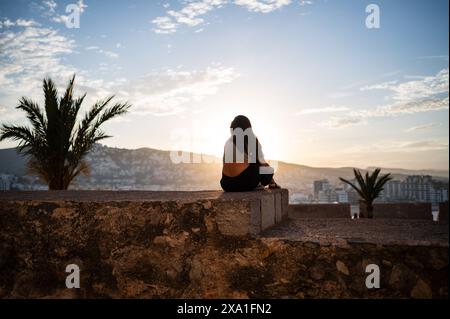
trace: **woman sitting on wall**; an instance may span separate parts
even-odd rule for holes
[[[280,188],[273,179],[274,171],[265,160],[262,152],[262,148],[252,129],[250,121],[247,117],[240,115],[235,117],[230,126],[231,134],[225,145],[224,151],[223,162],[222,178],[220,182],[224,191],[231,192],[235,192],[250,191],[267,186],[270,188]]]

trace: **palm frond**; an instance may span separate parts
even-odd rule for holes
[[[366,172],[364,177],[358,169],[353,169],[353,170],[358,186],[343,178],[340,178],[340,180],[349,185],[357,191],[359,195],[368,205],[372,205],[373,202],[379,195],[383,190],[383,186],[390,180],[392,179],[389,174],[384,175],[380,177],[379,176],[381,169],[377,168],[371,173]]]
[[[77,122],[78,113],[85,98],[86,94],[74,99],[75,74],[70,80],[63,96],[58,100],[58,92],[53,81],[49,78],[43,79],[43,88],[45,100],[45,115],[37,104],[24,97],[20,99],[17,108],[23,110],[31,124],[31,128],[24,126],[19,126],[3,124],[0,128],[0,141],[7,139],[19,142],[18,151],[23,154],[28,155],[28,171],[38,175],[48,184],[50,189],[67,189],[69,185],[77,175],[89,173],[89,168],[84,158],[94,144],[106,138],[110,137],[100,130],[101,125],[111,119],[127,112],[130,107],[129,103],[116,103],[112,107],[106,108],[113,98],[113,95],[94,104],[81,121]]]
[[[349,185],[356,191],[357,191],[357,192],[361,198],[364,198],[365,195],[360,188],[359,189],[356,185],[349,181],[343,178],[339,177],[340,180],[345,183]]]
[[[15,108],[25,111],[27,117],[30,121],[36,133],[41,135],[44,139],[47,123],[44,115],[41,111],[40,107],[35,103],[26,97],[22,97],[19,101],[19,105]]]

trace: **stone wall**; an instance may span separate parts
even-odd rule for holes
[[[433,220],[432,209],[431,203],[375,203],[374,206],[374,218],[406,219],[418,219]],[[360,202],[360,212],[367,216],[366,208],[364,204]]]
[[[288,216],[292,218],[351,218],[350,204],[295,204],[288,206]]]
[[[449,213],[449,209],[448,200],[447,202],[441,203],[439,205],[439,211],[438,220],[441,221],[448,222]]]
[[[173,193],[108,193],[103,192],[67,193],[49,192],[23,195],[0,193],[0,297],[5,298],[282,298],[399,298],[448,298],[448,228],[439,224],[412,224],[405,227],[411,231],[412,240],[419,239],[418,231],[425,238],[435,237],[436,241],[385,241],[385,236],[379,236],[383,241],[344,240],[345,236],[322,228],[329,224],[336,228],[337,223],[330,219],[316,219],[324,233],[333,239],[316,241],[292,234],[312,233],[303,228],[305,223],[284,222],[257,236],[254,227],[264,224],[251,216],[260,201],[260,213],[267,207],[273,207],[274,221],[278,220],[276,212],[281,205],[280,218],[284,215],[284,191],[253,194]],[[365,265],[375,262],[381,269],[381,288],[370,290],[365,287]],[[78,265],[81,272],[81,289],[69,289],[65,288],[66,268],[70,264]],[[367,233],[372,226],[366,222],[341,219],[342,223],[362,233]],[[378,224],[371,232],[379,234],[383,224]],[[392,224],[386,231],[393,233]]]

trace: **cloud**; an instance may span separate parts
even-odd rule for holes
[[[52,0],[47,0],[42,2],[44,6],[48,8],[49,11],[53,13],[54,11],[55,13],[55,10],[57,6],[57,5],[56,1]]]
[[[0,21],[0,29],[4,28],[8,28],[16,26],[19,27],[27,27],[40,25],[38,23],[33,20],[20,19],[20,18],[15,21],[12,21],[8,19],[4,19],[3,21]]]
[[[20,114],[13,107],[17,104],[17,100],[20,96],[25,95],[31,97],[41,97],[41,91],[42,79],[46,76],[52,76],[58,83],[65,84],[70,76],[78,70],[70,65],[62,64],[62,57],[73,52],[75,45],[74,41],[61,35],[55,29],[32,26],[18,26],[13,29],[7,29],[0,33],[0,98],[3,105],[9,107],[8,118],[12,118]]]
[[[448,141],[442,140],[431,140],[413,141],[385,140],[381,141],[367,145],[360,145],[343,150],[344,153],[353,153],[357,154],[366,153],[387,153],[410,152],[422,152],[437,151],[448,150]]]
[[[367,120],[363,117],[356,114],[352,114],[352,115],[345,117],[331,117],[329,120],[321,122],[320,126],[331,128],[343,128],[355,126],[359,125],[363,125],[367,124]]]
[[[410,101],[418,99],[428,98],[435,95],[442,94],[446,93],[448,97],[449,83],[449,68],[441,70],[434,76],[428,76],[418,80],[410,81],[396,85],[395,85],[390,88],[395,94],[393,98],[400,101]]]
[[[185,5],[180,10],[167,10],[165,16],[157,17],[151,21],[156,27],[152,30],[156,33],[163,34],[171,34],[176,32],[182,25],[190,27],[194,27],[202,25],[205,23],[204,16],[214,10],[222,8],[227,4],[230,4],[246,8],[249,12],[268,13],[277,10],[292,3],[292,0],[190,0],[184,2]],[[301,6],[309,5],[314,2],[310,0],[302,0],[297,3]],[[168,9],[170,6],[163,5],[164,8]],[[202,29],[197,29],[197,31]]]
[[[276,10],[288,5],[293,1],[290,0],[235,0],[234,3],[239,6],[245,6],[249,11],[253,12],[268,13]],[[310,4],[310,1],[301,1],[300,3],[301,5]]]
[[[20,96],[25,95],[38,101],[42,99],[42,81],[44,77],[50,77],[57,83],[59,91],[63,90],[68,80],[73,74],[77,74],[77,90],[89,93],[85,104],[90,104],[95,100],[113,94],[116,87],[124,82],[119,79],[111,81],[96,80],[87,72],[64,62],[65,58],[74,53],[76,46],[75,41],[62,35],[56,30],[49,27],[33,27],[20,27],[0,32],[0,98],[3,105],[8,106],[11,117],[19,115],[13,107],[17,104],[17,100]]]
[[[393,81],[389,81],[377,84],[371,85],[367,85],[360,88],[360,91],[379,90],[386,89],[384,90],[389,89],[398,83],[398,81],[394,80]]]
[[[63,65],[61,62],[61,56],[73,52],[75,42],[61,35],[57,31],[50,28],[36,27],[25,27],[15,31],[10,30],[0,33],[0,84],[4,90],[14,91],[18,90],[25,91],[29,90],[32,82],[37,78],[41,79],[50,70],[54,73],[65,77],[75,69]]]
[[[172,18],[168,17],[158,17],[151,21],[157,26],[154,30],[155,33],[164,34],[168,34],[176,32],[176,30],[178,26],[178,24],[173,21]]]
[[[41,86],[43,77],[49,76],[57,83],[59,91],[63,90],[69,78],[75,73],[77,74],[76,91],[82,93],[87,92],[86,107],[96,100],[114,94],[121,100],[129,100],[134,106],[133,111],[144,114],[150,114],[160,116],[180,113],[185,111],[187,103],[194,103],[217,93],[222,86],[235,80],[240,75],[232,68],[217,65],[198,70],[167,70],[151,73],[137,80],[131,80],[120,78],[108,81],[94,78],[89,72],[77,68],[64,62],[64,58],[74,53],[76,48],[75,41],[63,36],[56,29],[40,27],[23,27],[14,30],[10,29],[0,33],[0,98],[3,105],[8,106],[10,112],[19,115],[13,108],[17,103],[19,96],[25,95],[38,101],[42,98]],[[95,45],[84,49],[109,54]],[[103,63],[101,67],[112,68]]]
[[[420,125],[412,127],[409,128],[404,131],[407,132],[411,132],[425,130],[431,129],[433,128],[442,126],[442,124],[440,123],[428,123],[426,124]]]
[[[393,92],[393,99],[400,101],[411,101],[424,98],[443,93],[447,93],[449,89],[449,68],[439,71],[435,76],[426,76],[422,78],[402,83],[397,83],[397,81],[391,81],[369,86],[365,86],[361,88],[361,91],[380,89],[388,90]]]
[[[69,15],[61,14],[60,14],[55,10],[58,6],[57,2],[53,0],[42,0],[41,5],[37,5],[37,8],[44,12],[44,16],[45,16],[49,17],[51,21],[58,23],[65,23],[69,21],[70,17]],[[80,15],[84,13],[86,8],[88,7],[84,2],[84,0],[79,0],[75,3],[78,8]]]
[[[114,59],[118,58],[119,56],[120,55],[114,52],[101,49],[97,46],[89,46],[85,48],[85,50],[90,51],[94,51],[98,53],[103,54],[108,57]]]
[[[322,122],[321,125],[336,128],[346,127],[363,124],[367,123],[367,119],[375,117],[385,117],[396,116],[406,114],[412,114],[433,111],[449,109],[449,97],[448,93],[449,87],[449,68],[439,71],[435,76],[426,76],[421,79],[398,83],[395,81],[385,82],[380,84],[362,87],[363,91],[380,89],[387,90],[392,92],[390,98],[392,102],[389,104],[375,107],[371,109],[354,112],[350,112],[347,118],[333,118],[328,121]]]
[[[200,17],[211,11],[222,6],[227,3],[227,0],[200,0],[198,1],[188,2],[181,10],[177,11],[173,10],[169,10],[166,12],[166,16],[156,18],[151,22],[157,26],[154,30],[156,33],[167,34],[174,33],[180,25],[186,25],[191,27],[196,26],[203,23],[205,21]]]
[[[351,110],[347,107],[345,107],[329,106],[331,107],[317,108],[303,109],[296,113],[296,115],[306,115],[320,113],[327,113],[342,112]]]
[[[203,70],[193,71],[168,70],[161,72],[156,72],[148,74],[139,80],[128,85],[129,99],[135,106],[134,110],[139,113],[150,114],[158,116],[171,115],[184,112],[186,103],[191,102],[197,102],[203,100],[205,97],[216,94],[220,87],[233,81],[239,76],[233,68],[220,67],[209,67]]]
[[[391,116],[403,114],[410,114],[448,109],[449,105],[449,96],[440,98],[432,98],[432,97],[415,101],[404,102],[396,103],[391,105],[385,106],[381,106],[377,108],[373,111],[364,111],[360,113],[368,117]]]

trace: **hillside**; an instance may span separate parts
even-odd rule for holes
[[[77,179],[74,188],[91,189],[137,189],[160,190],[187,190],[220,189],[219,181],[221,176],[221,164],[218,158],[208,157],[210,163],[198,163],[176,164],[172,162],[169,151],[165,151],[148,148],[134,149],[136,150],[113,148],[100,145],[96,145],[86,159],[91,168],[91,173],[89,177],[81,177]],[[337,168],[313,167],[282,162],[278,162],[278,169],[276,175],[277,182],[284,187],[294,190],[306,190],[311,189],[314,180],[328,178],[332,184],[338,183],[338,177],[351,178],[353,174],[351,167]],[[21,176],[25,175],[25,159],[19,155],[14,149],[1,149],[0,154],[0,173]],[[396,179],[404,179],[407,175],[422,174],[428,174],[438,179],[448,180],[448,171],[423,170],[419,171],[400,169],[383,169],[384,172],[391,172]]]

